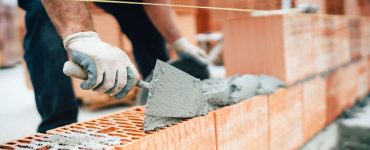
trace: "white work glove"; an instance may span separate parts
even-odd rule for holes
[[[128,93],[135,85],[138,79],[138,73],[136,69],[125,52],[120,49],[109,44],[101,40],[96,32],[79,32],[66,37],[63,42],[65,47],[73,62],[69,62],[65,63],[63,70],[65,74],[73,77],[82,78],[81,72],[81,68],[87,76],[81,84],[81,88],[87,90],[91,89],[99,93],[103,93],[104,92],[119,99]]]
[[[206,53],[203,49],[200,48],[195,46],[186,40],[187,39],[183,37],[175,41],[172,45],[174,49],[181,58],[193,59],[195,61],[200,64],[207,65],[208,63],[208,57]]]

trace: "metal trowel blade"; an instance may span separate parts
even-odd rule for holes
[[[146,115],[162,117],[187,118],[203,115],[207,113],[207,103],[206,99],[201,90],[201,81],[182,71],[162,61],[157,60],[155,68],[153,73],[153,77],[150,83],[149,93],[147,102],[145,106],[145,111]]]

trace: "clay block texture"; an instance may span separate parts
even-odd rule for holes
[[[216,124],[217,139],[218,149],[222,150],[237,149],[248,149],[252,150],[257,149],[268,149],[269,144],[269,140],[268,115],[268,102],[266,96],[257,96],[234,105],[228,106],[218,110],[214,111],[215,116]]]
[[[356,98],[359,99],[363,98],[364,97],[369,93],[370,79],[370,64],[368,59],[366,58],[364,58],[359,61],[359,62],[355,64],[356,66],[357,73],[357,77],[356,78],[358,83],[357,84],[357,91]]]
[[[274,76],[285,82],[290,83],[303,79],[308,75],[314,72],[314,68],[312,48],[312,26],[311,22],[312,18],[310,15],[273,15],[275,16],[246,17],[230,20],[224,23],[223,29],[225,42],[224,58],[227,75],[232,75],[237,73],[260,74],[265,74]]]
[[[303,93],[302,110],[303,118],[302,124],[303,122],[304,141],[306,142],[316,134],[323,128],[325,127],[326,117],[326,78],[323,78],[319,76],[315,78],[310,80],[303,83]]]
[[[269,118],[270,140],[270,149],[274,150],[275,149],[279,150],[282,149],[297,149],[303,142],[304,138],[302,120],[302,85],[294,85],[296,86],[285,89],[281,89],[277,91],[269,97]]]
[[[333,121],[345,110],[350,107],[355,103],[356,99],[357,90],[357,86],[356,65],[352,63],[352,64],[349,65],[338,69],[327,77],[327,99],[326,97],[327,103],[327,123],[331,123]]]

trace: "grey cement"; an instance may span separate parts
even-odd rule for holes
[[[204,115],[213,110],[223,106],[231,105],[260,94],[270,94],[278,88],[284,86],[284,83],[277,79],[268,76],[240,75],[229,78],[221,79],[210,79],[202,81],[193,77],[190,75],[161,61],[157,60],[157,62],[153,74],[153,78],[150,83],[150,87],[147,102],[145,106],[145,111],[146,117],[144,120],[144,130],[147,131],[167,126],[172,123],[177,122],[182,118],[189,118]]]
[[[73,132],[68,132],[64,134],[60,135],[52,135],[49,137],[45,139],[41,140],[36,140],[32,141],[30,145],[31,149],[38,149],[43,147],[47,147],[47,148],[52,150],[55,149],[55,150],[60,149],[82,149],[101,150],[106,149],[110,146],[116,145],[120,144],[120,139],[116,137],[112,137],[107,135],[96,133],[87,131],[83,133]]]
[[[252,97],[255,96],[258,89],[260,85],[259,81],[257,76],[249,75],[244,75],[236,77],[235,77],[230,81],[228,86],[230,87],[231,91],[229,99],[229,104],[227,105],[235,104],[241,101]]]
[[[163,117],[159,117],[148,115],[145,116],[144,131],[149,131],[166,127],[173,124],[181,121],[181,118],[175,118]]]
[[[271,94],[279,88],[284,87],[286,87],[285,83],[278,79],[277,78],[266,75],[260,75],[262,76],[258,76],[258,78],[260,85],[257,91],[257,95],[267,95]]]

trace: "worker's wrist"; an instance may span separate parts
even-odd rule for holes
[[[100,40],[98,33],[92,31],[88,31],[86,32],[79,32],[66,36],[63,41],[64,46],[67,51],[68,51],[69,48],[68,48],[70,44],[76,41],[87,40]]]

